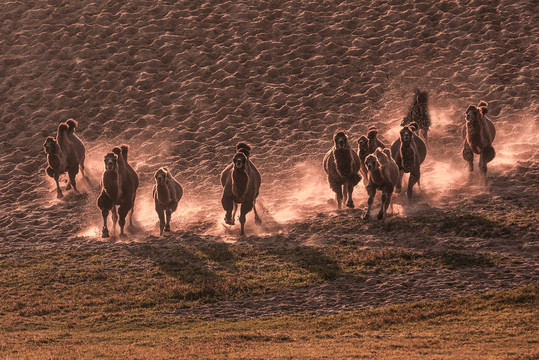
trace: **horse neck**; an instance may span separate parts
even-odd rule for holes
[[[120,153],[121,154],[117,154],[118,159],[117,164],[117,170],[119,174],[119,176],[123,181],[127,175],[127,164],[122,154]]]
[[[370,176],[374,184],[379,185],[383,184],[384,180],[382,169],[379,165],[376,169],[370,171],[369,170]]]
[[[67,159],[66,158],[66,154],[58,143],[57,141],[54,141],[51,154],[48,154],[49,158],[49,165],[51,165],[56,172],[61,173],[62,173],[66,164]],[[58,160],[56,161],[52,160],[55,156]]]
[[[414,151],[411,144],[412,140],[408,142],[403,142],[401,139],[401,157],[404,169],[405,168],[409,168],[413,166],[415,161],[415,156]]]
[[[413,106],[411,110],[411,115],[419,115],[423,113],[423,106],[420,102],[416,100],[413,105]]]
[[[52,155],[62,156],[62,150],[58,142],[59,141],[54,141],[53,146],[53,151]]]
[[[337,172],[342,176],[349,176],[352,171],[352,156],[349,148],[343,148],[339,149],[335,149],[333,150],[336,166]]]
[[[369,155],[369,150],[367,149],[361,149],[360,147],[359,153],[359,155],[358,153],[360,159],[364,162],[366,157]]]
[[[237,198],[243,198],[247,192],[249,180],[248,174],[243,170],[232,168],[232,191]]]
[[[69,141],[67,133],[67,129],[66,131],[58,132],[57,135],[57,143],[61,149],[65,149],[67,145],[68,145],[70,141]]]
[[[115,201],[119,199],[121,195],[121,184],[122,178],[117,170],[106,170],[103,175],[103,186],[106,192],[113,201]]]
[[[481,132],[483,127],[482,120],[478,120],[474,123],[470,122],[466,122],[466,139],[469,145],[472,146],[481,145]]]
[[[370,154],[374,153],[378,146],[378,143],[376,138],[373,138],[368,140],[368,150]]]
[[[165,205],[170,203],[171,199],[171,195],[169,189],[169,187],[165,184],[158,184],[156,185],[157,193],[157,198],[160,203],[165,204]]]

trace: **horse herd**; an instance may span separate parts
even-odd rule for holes
[[[407,116],[403,119],[399,136],[388,148],[377,137],[378,131],[376,127],[370,127],[366,135],[362,135],[357,141],[357,151],[352,149],[345,130],[338,130],[333,137],[333,146],[324,156],[323,165],[331,189],[335,192],[338,210],[344,204],[350,208],[354,208],[352,197],[354,188],[362,179],[368,194],[368,207],[363,219],[369,218],[375,195],[379,189],[382,193],[382,203],[377,219],[383,219],[389,206],[393,192],[400,193],[403,174],[408,172],[407,199],[412,199],[414,185],[420,182],[421,166],[427,154],[427,137],[431,123],[427,107],[427,93],[416,90],[413,104]],[[101,212],[103,220],[102,237],[109,237],[108,216],[112,211],[113,232],[118,222],[121,236],[125,236],[124,228],[127,215],[131,212],[130,220],[131,224],[139,179],[137,174],[128,161],[128,145],[121,145],[105,155],[101,192],[96,203]],[[220,179],[223,190],[221,201],[225,214],[224,222],[229,225],[234,225],[238,206],[241,205],[240,212],[241,235],[245,234],[244,228],[247,212],[254,211],[256,225],[262,224],[256,208],[261,181],[260,173],[250,158],[251,146],[245,142],[239,142],[231,163],[222,171]],[[75,132],[77,121],[70,119],[58,126],[56,138],[49,136],[43,145],[47,156],[46,174],[55,180],[58,199],[63,196],[59,183],[59,176],[67,172],[69,179],[66,190],[77,190],[75,178],[79,171],[86,177],[84,164],[85,156],[84,144]],[[468,165],[469,171],[473,171],[474,154],[479,155],[479,167],[486,183],[487,164],[496,154],[492,145],[495,135],[495,126],[486,116],[489,106],[482,100],[477,106],[471,105],[466,109],[462,133],[463,142],[462,155]],[[154,175],[153,198],[159,221],[160,235],[170,230],[170,219],[183,195],[183,188],[166,167],[160,167]]]

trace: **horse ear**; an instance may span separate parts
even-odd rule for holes
[[[466,114],[471,111],[473,110],[477,110],[477,108],[473,105],[471,105],[466,109],[465,114]]]
[[[483,100],[479,102],[478,107],[483,115],[484,115],[488,113],[488,105],[486,101]]]
[[[478,105],[478,107],[488,107],[488,103],[486,101],[482,100],[481,100]]]

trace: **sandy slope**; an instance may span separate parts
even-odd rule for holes
[[[223,230],[218,175],[232,157],[235,143],[243,139],[253,144],[253,159],[264,176],[260,196],[265,224],[260,230],[248,223],[247,231],[262,236],[259,241],[272,241],[272,234],[288,231],[295,222],[320,211],[331,211],[335,206],[320,163],[336,128],[346,128],[354,141],[372,124],[377,125],[388,144],[397,136],[399,122],[406,113],[415,87],[429,91],[433,126],[417,204],[409,207],[401,197],[395,198],[397,216],[412,216],[418,212],[439,209],[444,213],[467,207],[508,217],[517,209],[530,212],[530,229],[520,234],[519,246],[526,245],[527,265],[515,273],[537,270],[537,208],[539,185],[538,121],[539,103],[538,31],[539,7],[532,1],[501,1],[495,7],[491,1],[387,2],[218,1],[162,1],[49,1],[4,1],[0,15],[0,233],[5,245],[19,243],[99,241],[100,214],[95,205],[104,154],[120,142],[131,145],[130,159],[140,176],[142,185],[135,211],[138,228],[128,241],[145,241],[158,230],[150,194],[153,172],[162,165],[168,166],[185,187],[185,197],[173,219],[173,228],[215,235],[225,240],[235,240],[236,230]],[[44,175],[45,159],[42,144],[47,135],[54,135],[57,124],[72,117],[79,121],[78,133],[87,145],[90,183],[80,180],[83,193],[56,200],[53,182]],[[498,155],[490,167],[490,189],[469,184],[460,152],[460,128],[466,106],[483,99],[489,102],[490,116],[499,130],[494,145]],[[332,231],[330,224],[305,232],[305,239]],[[363,207],[367,198],[361,184],[355,191],[356,205]],[[511,251],[502,240],[493,245],[496,251]]]

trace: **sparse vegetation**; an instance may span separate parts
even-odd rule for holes
[[[490,255],[480,254],[417,252],[401,249],[365,249],[353,244],[322,247],[299,246],[270,248],[247,244],[230,244],[211,242],[194,245],[175,244],[163,247],[158,244],[119,244],[101,248],[102,252],[53,250],[47,251],[28,251],[17,257],[1,256],[0,261],[0,286],[3,290],[0,300],[0,313],[15,323],[24,323],[29,320],[40,322],[53,319],[61,321],[72,319],[83,323],[92,322],[103,317],[123,317],[125,312],[141,313],[189,307],[195,304],[228,300],[291,288],[308,286],[342,276],[360,276],[373,274],[405,272],[422,268],[457,268],[473,266],[492,266],[504,260]]]
[[[329,234],[346,234],[359,229],[367,233],[377,234],[412,233],[418,236],[426,236],[447,235],[463,237],[496,238],[506,238],[525,234],[532,230],[533,226],[539,222],[539,213],[533,208],[516,208],[503,213],[491,212],[488,206],[484,209],[457,210],[446,210],[434,209],[408,217],[392,216],[385,222],[373,221],[365,222],[359,217],[360,211],[354,216],[332,216],[325,214],[320,215],[325,221],[306,221],[295,226],[296,231],[319,231],[331,225]]]
[[[125,314],[114,317],[104,316],[89,323],[81,324],[74,316],[68,326],[53,320],[30,323],[22,329],[6,328],[5,321],[0,332],[0,353],[5,358],[45,357],[64,358],[137,358],[144,359],[175,358],[221,358],[229,356],[246,359],[261,358],[360,358],[412,359],[419,357],[446,359],[483,358],[537,359],[538,303],[539,286],[535,285],[507,291],[488,293],[431,302],[420,302],[328,316],[309,314],[248,320],[205,321],[155,313],[136,316]]]

